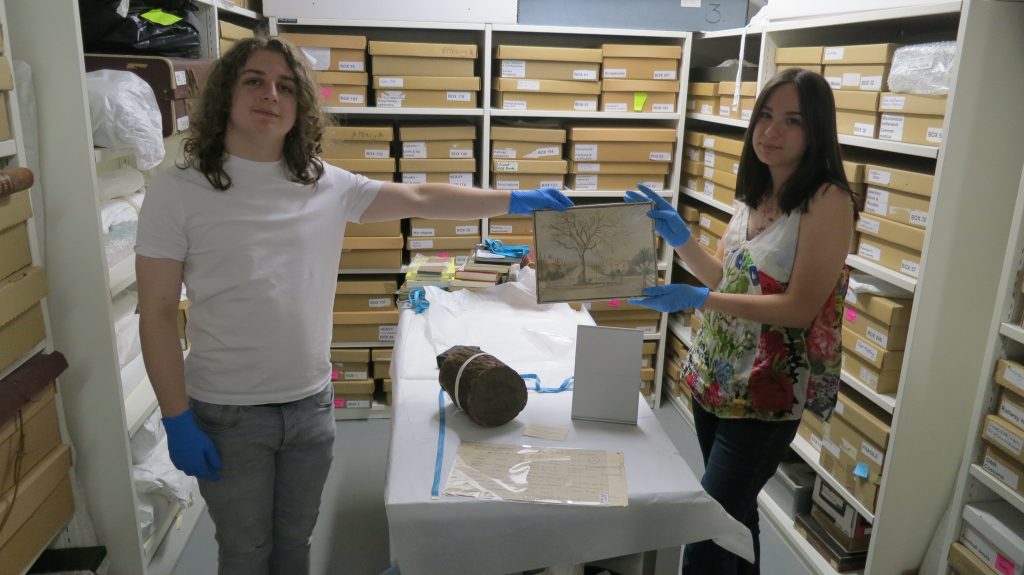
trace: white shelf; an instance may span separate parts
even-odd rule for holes
[[[847,372],[841,371],[841,380],[848,385],[858,391],[861,395],[877,405],[891,415],[895,409],[896,399],[894,395],[884,394],[880,394]]]
[[[110,292],[112,298],[131,285],[136,282],[135,265],[135,258],[133,254],[128,255],[112,267],[108,269]]]
[[[401,115],[436,116],[474,116],[479,117],[483,116],[483,110],[479,108],[465,109],[451,108],[400,108],[358,107],[323,107],[322,111],[327,114],[368,115],[392,116]]]
[[[692,413],[684,404],[680,397],[673,396],[670,394],[666,394],[670,402],[677,410],[691,431],[695,429],[695,426]]]
[[[958,1],[937,3],[887,9],[858,11],[852,10],[838,14],[775,22],[767,25],[767,31],[771,32],[802,29],[880,21],[946,14],[954,14],[960,12],[962,3]]]
[[[794,526],[794,519],[789,517],[785,512],[763,489],[757,497],[759,511],[762,517],[768,520],[774,527],[784,541],[804,564],[811,573],[823,575],[838,575],[837,571],[829,563],[806,539],[797,532]],[[850,571],[843,574],[860,574],[864,571]]]
[[[700,201],[731,215],[735,213],[735,209],[734,207],[704,195],[688,188],[683,187],[679,190],[682,194]]]
[[[910,276],[891,270],[855,254],[851,254],[847,256],[846,262],[849,266],[865,272],[875,277],[883,280],[910,292],[914,292],[916,287],[917,280]]]
[[[391,419],[391,407],[374,401],[370,408],[343,408],[341,409],[335,408],[335,421],[354,420],[381,419]]]
[[[660,341],[662,335],[660,331],[652,333],[644,333],[643,339],[646,341]]]
[[[691,119],[742,128],[746,130],[751,120],[742,120],[706,114],[693,113],[686,114],[686,119]]]
[[[179,522],[176,517],[172,519],[172,523],[164,533],[159,545],[152,554],[146,548],[146,557],[148,561],[147,575],[170,575],[206,507],[197,487],[193,492],[194,501],[192,505],[184,509]]]
[[[822,467],[819,462],[819,450],[816,449],[802,437],[797,435],[791,444],[791,448],[806,462],[813,468],[815,472],[849,503],[866,519],[873,524],[875,516],[843,486]]]
[[[761,28],[758,26],[748,28],[735,28],[723,30],[711,31],[699,33],[698,39],[710,39],[717,38],[738,37],[743,35],[745,30],[747,36],[759,37],[761,34]]]
[[[519,117],[542,118],[577,119],[612,119],[635,120],[662,120],[677,121],[681,116],[677,113],[618,112],[588,111],[590,112],[545,110],[509,110],[492,108],[489,113],[494,117]]]
[[[0,142],[0,157],[9,157],[15,155],[17,152],[16,142],[13,140],[7,140]]]
[[[678,320],[671,317],[668,321],[670,331],[678,337],[682,343],[688,347],[688,348],[692,346],[692,328],[683,324]]]
[[[581,35],[616,36],[630,36],[648,38],[686,38],[690,33],[684,32],[657,30],[636,30],[630,29],[608,28],[568,27],[512,24],[494,24],[491,29],[495,32],[510,32]]]
[[[348,343],[332,342],[330,347],[333,349],[367,348],[392,348],[395,342],[366,342]]]
[[[882,151],[929,158],[937,158],[938,152],[938,147],[904,143],[840,134],[838,138],[841,144]]]
[[[440,22],[383,21],[371,20],[362,20],[315,18],[288,18],[278,17],[274,19],[278,25],[293,26],[355,27],[370,28],[422,29],[437,30],[459,30],[482,31],[486,28],[484,23]]]
[[[975,463],[970,466],[970,475],[972,476],[1009,503],[1022,513],[1024,513],[1024,497],[1004,484],[980,465]]]
[[[220,12],[226,12],[258,21],[263,19],[262,15],[255,12],[236,5],[227,0],[222,0],[215,3],[219,13]]]
[[[1024,329],[1020,326],[1008,323],[1002,323],[999,328],[999,333],[1004,336],[1008,337],[1021,344],[1024,344]]]
[[[564,188],[563,194],[570,198],[613,198],[621,200],[625,194],[625,190],[608,190],[586,191],[577,191],[569,188]],[[662,197],[669,198],[673,195],[671,190],[661,190],[656,193]]]

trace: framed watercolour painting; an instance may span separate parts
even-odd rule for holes
[[[647,216],[652,203],[618,203],[574,207],[561,212],[550,210],[534,212],[534,221],[537,274],[537,303],[571,302],[634,297],[641,297],[644,288],[656,286],[657,266],[653,220]]]

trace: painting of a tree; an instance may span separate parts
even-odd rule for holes
[[[583,301],[639,296],[644,288],[656,285],[657,279],[653,223],[646,214],[650,209],[650,203],[625,203],[573,207],[563,212],[543,211],[534,213],[534,222],[537,265],[537,294],[539,303],[554,302]]]

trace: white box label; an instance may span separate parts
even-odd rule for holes
[[[490,227],[490,234],[511,234],[514,228],[510,225],[498,224],[491,224]]]
[[[183,116],[176,119],[176,126],[178,131],[184,131],[188,129],[190,125],[189,118],[188,116]]]
[[[433,240],[432,239],[428,240],[409,240],[409,249],[432,249],[434,245]]]
[[[517,90],[524,91],[540,91],[540,81],[536,80],[519,80],[516,82]]]
[[[365,71],[365,63],[362,61],[339,61],[339,71],[356,72],[361,72]]]
[[[888,341],[888,334],[878,330],[870,326],[866,326],[866,332],[867,338],[881,347],[886,348]]]
[[[705,150],[704,155],[704,165],[707,166],[712,167],[715,165],[716,155],[715,151],[711,150]]]
[[[822,448],[823,443],[822,442],[822,438],[818,435],[812,433],[810,439],[810,444],[815,450],[820,452]]]
[[[883,464],[884,454],[873,446],[866,442],[862,442],[861,449],[862,453],[880,466]]]
[[[827,76],[826,79],[831,89],[838,90],[843,88],[843,82],[841,76]]]
[[[986,455],[983,462],[983,468],[991,474],[998,478],[1002,482],[1016,491],[1019,486],[1019,476],[1008,467],[997,461],[990,456]]]
[[[627,69],[617,69],[605,68],[603,72],[603,78],[621,78],[623,79],[627,77]]]
[[[455,231],[456,235],[468,235],[475,234],[479,233],[479,225],[462,225],[455,227]]]
[[[664,184],[660,181],[647,181],[645,182],[640,182],[640,183],[654,191],[664,191]]]
[[[518,161],[499,161],[495,163],[495,172],[518,173]]]
[[[527,105],[526,101],[505,99],[503,102],[503,109],[508,110],[527,110]]]
[[[844,56],[845,47],[826,47],[823,54],[823,61],[842,60]]]
[[[874,124],[869,124],[865,123],[855,122],[854,125],[854,135],[861,137],[874,138],[874,131],[875,127]]]
[[[751,119],[752,115],[752,110],[748,109],[744,109],[746,110],[741,110],[741,120],[747,121]]]
[[[881,91],[883,83],[883,78],[880,74],[876,76],[861,76],[859,83],[860,90],[865,91]]]
[[[446,97],[447,101],[467,102],[471,101],[471,92],[459,91],[450,91],[446,93]]]
[[[553,187],[557,189],[561,189],[564,183],[562,179],[558,179],[554,180],[540,180],[540,188],[549,187]]]
[[[667,162],[671,162],[671,154],[667,152],[651,152],[649,155],[649,159],[652,161]]]
[[[183,86],[187,84],[187,73],[183,70],[176,70],[174,74],[176,86]]]
[[[919,263],[908,260],[903,259],[901,262],[900,271],[905,274],[909,275],[916,278],[918,277],[919,269]]]
[[[377,101],[377,106],[381,108],[401,108],[403,103],[403,99],[399,98],[383,96],[378,96]]]
[[[597,175],[577,175],[575,179],[576,189],[583,191],[594,191],[598,189],[597,184]]]
[[[906,99],[904,96],[890,95],[884,95],[881,99],[880,109],[895,110],[900,111],[904,109]]]
[[[402,182],[412,184],[422,184],[426,183],[426,173],[414,173],[406,172],[402,174]]]
[[[880,261],[880,251],[877,247],[865,244],[861,244],[858,249],[858,255],[866,258],[876,262]]]
[[[436,236],[436,228],[411,228],[411,235],[414,237],[432,237]]]
[[[987,422],[986,427],[985,434],[998,444],[1006,449],[1011,453],[1019,456],[1024,445],[1020,439],[994,422]]]
[[[943,131],[941,127],[928,127],[926,131],[926,141],[932,142],[937,144],[942,142],[942,135]]]
[[[673,70],[655,70],[653,74],[653,80],[675,80],[677,77],[677,71]]]
[[[403,142],[403,158],[413,158],[417,159],[422,158],[427,158],[427,148],[425,142]]]
[[[866,194],[865,211],[877,215],[886,216],[888,211],[888,206],[889,192],[875,188],[867,187]]]
[[[858,302],[857,293],[851,289],[847,289],[845,297],[844,296],[845,301],[855,304]]]
[[[455,185],[465,187],[473,187],[473,173],[449,173],[449,183]]]
[[[713,105],[707,103],[701,104],[700,114],[711,115],[714,113],[713,109]]]
[[[449,149],[449,158],[462,159],[472,159],[472,150],[468,149]]]
[[[364,152],[364,157],[372,159],[385,159],[389,157],[390,151],[381,149],[379,150],[370,149],[366,149]]]
[[[344,371],[343,374],[343,379],[348,380],[359,380],[368,379],[368,372],[364,371],[359,372],[355,371]]]
[[[628,107],[626,103],[605,103],[604,111],[608,112],[612,112],[619,113],[628,112]]]
[[[730,115],[730,106],[728,105],[720,105],[719,108],[718,115],[721,116],[726,116],[726,117]]]
[[[840,450],[839,446],[830,440],[823,438],[821,446],[823,448],[828,452],[836,459],[840,459]]]
[[[1024,428],[1024,411],[1022,411],[1016,406],[1004,400],[999,407],[999,415],[1013,423],[1019,427]]]
[[[501,77],[506,78],[525,78],[526,74],[526,62],[523,60],[501,60]]]
[[[561,151],[559,146],[551,146],[549,147],[544,147],[538,148],[524,156],[524,158],[529,159],[548,157],[556,157],[560,155]]]
[[[391,306],[393,302],[392,298],[388,297],[378,297],[374,298],[368,298],[368,307],[373,308],[383,308]]]
[[[588,173],[600,172],[601,167],[601,163],[577,163],[576,167],[579,173]]]
[[[882,114],[880,122],[879,139],[893,141],[903,141],[903,136],[904,118],[900,116],[886,114]]]
[[[862,218],[858,220],[857,227],[858,230],[869,232],[877,235],[879,232],[880,222],[876,220],[868,219],[862,217]]]
[[[1015,386],[1024,390],[1024,374],[1019,369],[1012,365],[1007,364],[1003,372],[1003,378]]]
[[[699,241],[700,244],[706,247],[710,247],[710,237],[706,234],[702,233],[700,236]]]
[[[705,180],[704,185],[703,193],[707,196],[713,198],[715,186],[714,182],[706,181]]]
[[[852,87],[859,88],[861,81],[861,75],[862,74],[858,73],[847,72],[842,74],[842,78],[841,82],[843,87]]]
[[[878,377],[872,372],[866,368],[861,367],[858,375],[861,381],[873,387],[877,387],[878,383]]]
[[[598,80],[597,70],[573,70],[573,75],[572,73],[573,80]]]
[[[574,111],[597,111],[597,100],[574,100]]]
[[[378,77],[378,83],[379,87],[384,88],[404,88],[404,78],[400,77]]]
[[[910,223],[924,227],[927,226],[928,220],[928,213],[923,211],[917,210],[910,210]]]
[[[873,183],[881,185],[890,185],[892,174],[888,171],[873,168],[868,170],[867,179],[868,183]]]
[[[596,161],[598,154],[598,144],[574,144],[574,161]]]
[[[878,351],[869,344],[863,341],[858,339],[855,346],[855,351],[859,354],[873,361],[877,361]]]
[[[492,158],[497,159],[516,159],[517,155],[517,151],[513,148],[501,148],[503,149],[493,148],[492,151]]]
[[[342,93],[344,94],[339,94],[339,103],[358,104],[364,104],[365,100],[364,96],[360,94],[346,94]]]
[[[684,156],[686,160],[693,161],[701,161],[700,154],[700,150],[696,148],[688,147],[684,147]]]
[[[502,190],[516,190],[520,189],[518,180],[496,180],[496,188]],[[511,233],[510,231],[505,233]]]
[[[703,141],[703,147],[706,148],[714,148],[715,144],[715,139],[712,137],[705,137]]]
[[[378,331],[379,337],[379,341],[388,341],[392,342],[395,341],[395,336],[397,332],[397,325],[380,325]]]
[[[710,217],[702,215],[699,220],[699,226],[702,227],[706,228],[710,228],[711,222]]]
[[[989,566],[994,568],[998,561],[997,556],[999,555],[986,540],[981,536],[969,525],[965,525],[964,531],[961,538],[961,542],[969,548]],[[1004,571],[1004,573],[1015,573],[1011,570],[1009,571]]]
[[[455,260],[456,266],[463,266],[467,263],[469,256],[467,255],[457,255],[456,257],[455,255]]]
[[[344,409],[367,408],[371,407],[371,400],[355,400],[335,399],[335,407]]]
[[[670,113],[674,112],[674,104],[652,104],[652,112],[657,113]]]

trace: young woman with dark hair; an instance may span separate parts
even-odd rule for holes
[[[845,261],[860,203],[846,180],[836,131],[834,98],[828,84],[819,74],[793,68],[777,75],[766,84],[756,102],[744,142],[737,182],[737,208],[714,256],[689,239],[691,234],[673,207],[648,189],[627,192],[627,201],[653,201],[656,228],[704,286],[674,284],[647,289],[646,297],[630,301],[664,312],[702,307],[704,318],[681,374],[692,392],[695,426],[705,465],[702,485],[731,515],[751,528],[756,558],[760,558],[757,495],[776,470],[795,435],[804,408],[828,419],[836,403],[839,386],[843,300],[848,277]],[[759,568],[708,541],[687,545],[682,568],[687,575],[757,573]]]

